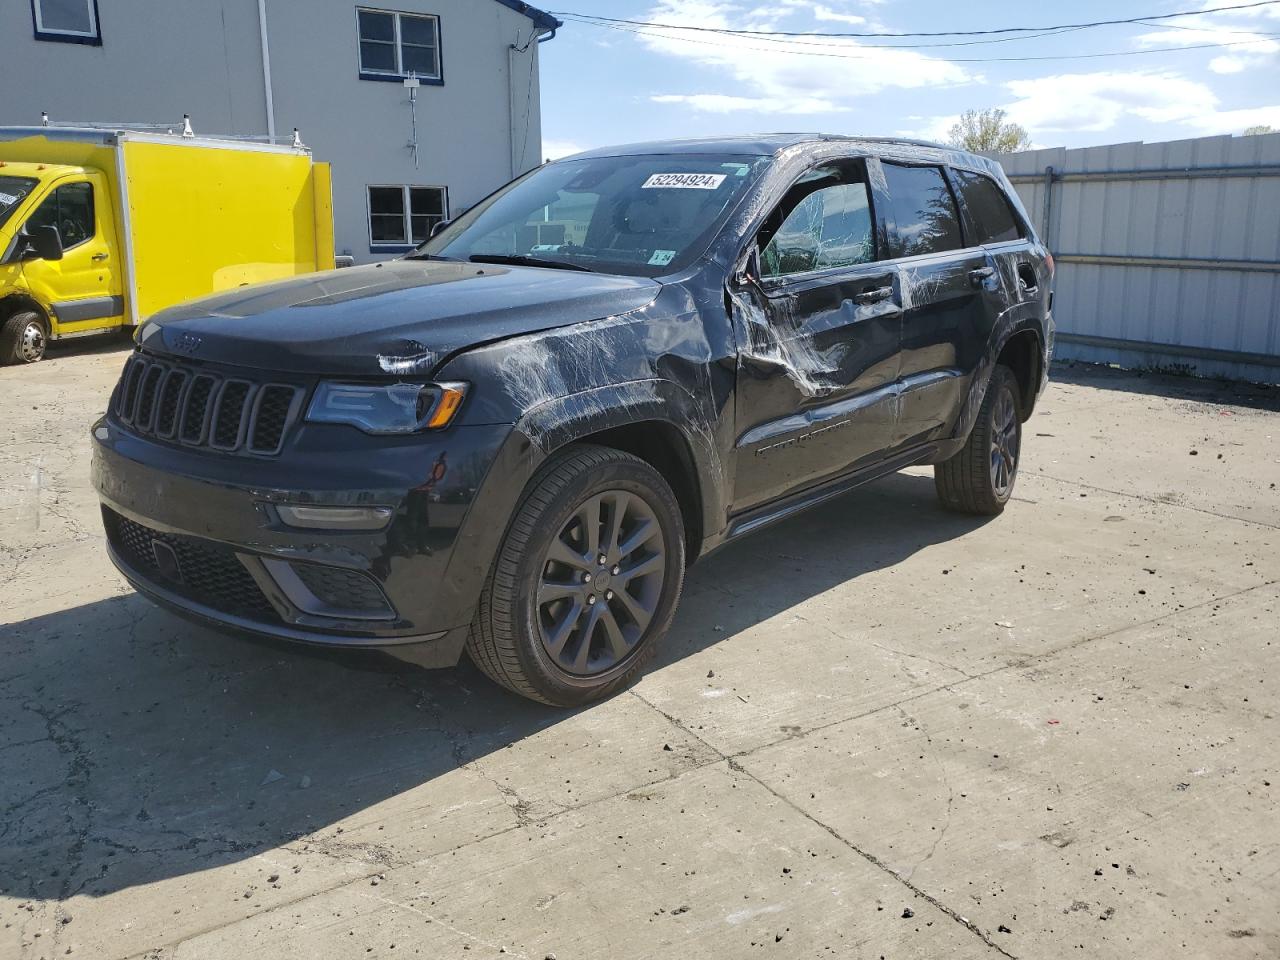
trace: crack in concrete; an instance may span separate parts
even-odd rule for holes
[[[930,747],[931,756],[948,791],[948,796],[944,822],[927,854],[911,868],[906,877],[908,881],[912,880],[916,871],[934,856],[945,837],[947,831],[951,825],[955,796],[955,791],[946,770],[946,767],[936,749],[933,749],[933,740],[923,725],[899,705],[898,709],[904,719],[913,725],[925,738]]]
[[[830,727],[880,713],[940,691],[947,690],[1040,660],[1044,660],[1126,630],[1149,625],[1181,616],[1200,608],[1226,602],[1248,593],[1280,584],[1280,579],[1250,587],[1145,621],[1117,627],[970,677],[913,694],[887,705],[839,719],[732,755],[724,753],[662,709],[632,689],[627,692],[706,748],[711,758],[643,784],[628,787],[584,803],[555,812],[527,825],[516,823],[413,861],[399,860],[358,876],[334,887],[328,887],[272,905],[268,912],[295,908],[309,900],[336,890],[367,882],[391,866],[395,868],[410,867],[449,856],[480,843],[485,843],[515,831],[546,824],[560,817],[634,792],[674,781],[722,762],[732,771],[750,778],[801,816],[812,822],[865,860],[888,874],[978,937],[987,945],[1011,960],[1017,959],[995,943],[972,922],[899,874],[883,861],[853,844],[828,825],[806,812],[770,785],[747,770],[739,761],[783,741],[803,738]],[[144,955],[160,956],[184,943],[264,914],[260,913],[231,920],[188,932],[176,939],[151,948]],[[392,683],[415,695],[421,704],[431,700],[425,693],[397,680]],[[456,757],[466,755],[454,739]],[[446,736],[457,737],[455,732],[441,729]],[[302,852],[292,847],[284,847],[291,852]],[[329,852],[324,849],[316,849],[323,855]]]
[[[873,854],[862,849],[839,833],[835,828],[809,813],[757,775],[746,769],[740,761],[784,741],[802,739],[834,726],[895,709],[901,710],[904,704],[944,691],[951,691],[972,682],[1048,659],[1125,631],[1166,621],[1200,609],[1229,601],[1257,590],[1276,586],[1280,580],[1273,580],[1237,591],[1143,621],[1125,625],[1069,642],[1051,650],[1031,655],[972,676],[910,695],[892,703],[824,724],[733,754],[725,754],[675,717],[632,689],[628,693],[662,716],[675,727],[701,743],[726,762],[730,770],[748,777],[804,818],[812,822],[868,862],[892,876],[910,890],[977,936],[989,947],[1010,960],[1016,960],[1015,956],[1004,949],[974,923],[911,881],[911,874],[904,876]],[[912,871],[922,865],[923,859]]]
[[[1134,499],[1154,505],[1173,507],[1199,513],[1213,517],[1280,531],[1280,525],[1218,512],[1180,502],[1134,493],[1130,491],[1119,491],[1045,473],[1026,470],[1029,475],[1067,485],[1125,498]]]

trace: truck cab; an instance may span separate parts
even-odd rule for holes
[[[194,297],[334,267],[330,171],[298,140],[290,144],[195,136],[187,123],[181,133],[66,126],[0,127],[0,365],[41,360],[48,342],[136,326],[158,311]]]
[[[101,332],[121,326],[125,323],[118,235],[106,176],[99,170],[89,167],[54,164],[0,162],[0,338],[1,362],[28,362],[39,359],[48,340]]]

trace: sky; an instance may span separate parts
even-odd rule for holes
[[[942,0],[551,0],[537,5],[566,21],[556,38],[540,47],[544,152],[551,159],[589,148],[644,140],[767,131],[813,131],[944,140],[957,115],[967,109],[1002,108],[1028,131],[1036,147],[1163,141],[1240,132],[1260,124],[1280,130],[1280,3],[1165,20],[1077,29],[1052,34],[883,38],[740,36],[619,24],[588,24],[567,13],[677,25],[804,33],[966,31],[1007,27],[1039,27],[1204,10],[1249,0],[1077,0],[1069,5]],[[992,58],[1054,58],[1003,62]],[[1185,51],[1175,47],[1229,44]],[[1097,53],[1125,55],[1067,59]]]

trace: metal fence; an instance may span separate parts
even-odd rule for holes
[[[1243,137],[1222,136],[1154,144],[1130,143],[1079,149],[1045,149],[998,156],[1057,262],[1054,309],[1059,334],[1056,356],[1133,367],[1180,369],[1201,375],[1280,383],[1280,134]]]

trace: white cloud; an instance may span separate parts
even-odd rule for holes
[[[1211,60],[1209,66],[1212,71],[1220,74],[1237,73],[1249,68],[1269,64],[1280,50],[1280,43],[1262,32],[1246,29],[1241,19],[1231,19],[1240,14],[1253,15],[1257,17],[1280,18],[1280,10],[1272,7],[1259,7],[1252,10],[1224,11],[1217,17],[1200,16],[1180,19],[1173,25],[1140,35],[1135,39],[1142,47],[1155,48],[1163,46],[1186,46],[1204,44],[1223,44],[1223,54]],[[1263,30],[1270,32],[1271,26],[1264,23]]]
[[[542,153],[544,158],[554,160],[582,152],[587,148],[573,141],[554,139],[544,139],[542,143]]]
[[[651,96],[650,100],[657,103],[684,104],[702,112],[725,113],[749,111],[755,113],[825,113],[848,109],[818,98],[793,98],[785,99],[744,97],[704,93],[700,94],[668,94]]]
[[[1180,127],[1169,136],[1239,133],[1247,126],[1265,124],[1280,127],[1280,105],[1222,110],[1218,96],[1204,83],[1187,79],[1169,70],[1131,73],[1109,72],[1052,75],[1033,79],[1010,81],[1004,85],[1015,98],[1001,105],[1006,110],[1009,120],[1025,127],[1037,143],[1052,142],[1064,133],[1106,133],[1135,120]],[[943,141],[957,119],[957,115],[909,117],[914,126],[899,133]]]
[[[864,25],[868,22],[866,17],[855,14],[842,13],[820,4],[813,7],[813,17],[818,21],[837,22],[852,25]]]
[[[1221,56],[1211,59],[1209,65],[1210,70],[1216,73],[1225,75],[1239,73],[1246,69],[1250,64],[1249,59],[1236,56]]]
[[[1199,133],[1206,135],[1241,133],[1247,127],[1261,125],[1270,126],[1275,129],[1280,129],[1280,104],[1277,105],[1221,111],[1192,118],[1184,122],[1197,128]]]
[[[751,109],[769,113],[812,114],[833,113],[854,108],[861,98],[887,88],[940,88],[970,82],[971,78],[961,67],[914,51],[867,47],[850,38],[806,38],[789,41],[673,30],[648,29],[639,41],[655,52],[692,62],[730,82],[729,90],[711,92],[659,94],[660,102],[684,102],[699,110],[722,112]],[[770,30],[796,9],[813,8],[785,0],[782,6],[750,9],[737,3],[706,0],[662,0],[642,18],[648,21],[714,28],[739,27]]]

